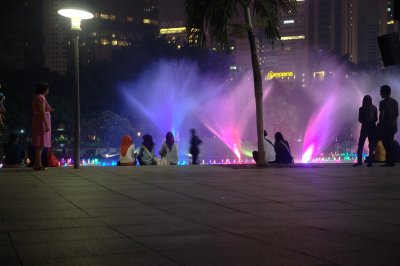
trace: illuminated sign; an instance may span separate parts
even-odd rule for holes
[[[161,28],[160,30],[160,34],[181,34],[186,32],[186,27],[179,27],[177,28]]]
[[[271,80],[275,78],[279,78],[283,79],[284,78],[289,78],[287,79],[294,77],[294,73],[292,72],[277,72],[269,71],[267,75],[266,74],[266,79],[269,80]]]

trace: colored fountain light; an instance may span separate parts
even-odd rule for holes
[[[127,107],[143,116],[146,123],[152,124],[159,132],[139,132],[138,138],[146,133],[162,136],[155,140],[156,145],[164,137],[166,132],[172,131],[179,146],[182,165],[191,160],[186,153],[189,145],[189,128],[205,128],[215,140],[202,155],[203,164],[242,162],[252,158],[252,151],[257,147],[253,82],[250,75],[245,75],[235,79],[219,79],[209,74],[202,73],[195,64],[187,61],[172,61],[162,60],[145,69],[138,80],[119,86],[127,101]],[[370,75],[350,76],[348,69],[334,62],[327,66],[336,71],[326,71],[323,80],[319,79],[305,88],[280,81],[266,81],[264,91],[264,121],[269,136],[280,130],[293,148],[297,145],[296,161],[305,162],[341,162],[350,161],[354,158],[348,149],[349,156],[340,155],[344,149],[338,154],[330,154],[331,148],[344,126],[352,124],[352,136],[347,136],[354,143],[358,137],[360,128],[357,121],[358,109],[365,94],[371,94],[374,100],[374,104],[378,106],[379,91],[372,91],[380,86],[382,79],[375,79]],[[399,82],[389,75],[384,77],[400,87]],[[217,144],[218,139],[229,149],[222,150]],[[397,98],[398,88],[393,86],[393,95]],[[211,151],[216,153],[209,157]],[[220,153],[214,152],[220,148]]]

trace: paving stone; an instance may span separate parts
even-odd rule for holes
[[[166,257],[162,255],[158,254],[154,252],[145,252],[141,253],[127,254],[122,254],[102,256],[69,257],[57,259],[31,260],[24,262],[24,265],[29,266],[72,266],[70,265],[79,266],[123,266],[130,265],[153,266],[175,266],[179,265]]]
[[[11,232],[11,237],[15,244],[25,243],[42,243],[57,242],[77,240],[87,240],[109,238],[121,238],[122,235],[111,229],[107,227],[85,227],[83,228],[72,228],[52,229],[29,231],[23,231]]]
[[[345,164],[289,168],[226,167],[212,166],[158,167],[112,167],[52,168],[44,172],[33,171],[29,169],[0,169],[0,265],[119,265],[301,265],[324,266],[351,265],[399,265],[400,235],[400,180],[397,166],[389,169],[377,167],[357,169]]]
[[[42,243],[22,244],[16,244],[16,248],[19,256],[24,263],[31,260],[46,259],[55,259],[71,257],[88,256],[111,254],[118,256],[119,254],[134,253],[150,251],[150,250],[134,241],[124,238],[113,238],[109,239],[83,240],[55,242]]]

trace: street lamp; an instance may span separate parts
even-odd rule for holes
[[[74,112],[75,110],[74,119],[74,168],[77,169],[79,168],[80,154],[80,106],[79,83],[79,33],[81,30],[80,23],[81,25],[81,20],[90,19],[94,17],[92,13],[75,7],[71,8],[65,8],[58,10],[58,14],[71,19],[71,29],[73,34],[74,66]]]

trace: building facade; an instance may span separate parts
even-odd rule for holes
[[[82,0],[94,15],[93,19],[82,22],[82,31],[80,35],[80,41],[81,63],[85,65],[89,64],[93,61],[102,61],[111,59],[113,52],[134,45],[140,39],[146,35],[156,35],[158,31],[158,0],[120,0],[116,1],[100,0]],[[52,70],[64,75],[67,71],[69,66],[68,62],[70,46],[70,20],[61,16],[56,12],[68,1],[62,0],[44,0],[43,13],[48,14],[45,18],[44,23],[44,48],[45,66]]]

